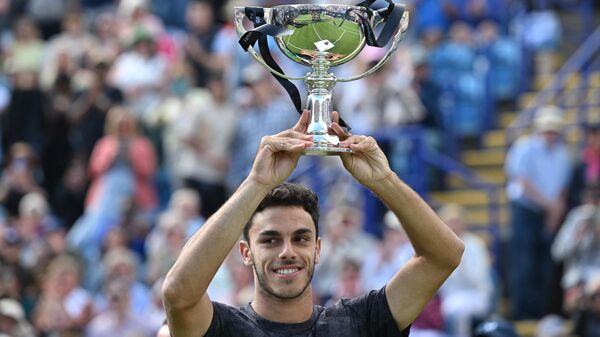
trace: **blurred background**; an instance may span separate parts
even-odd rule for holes
[[[240,48],[232,21],[234,6],[273,6],[294,1],[112,0],[0,0],[0,279],[0,335],[16,337],[44,336],[131,337],[155,336],[165,317],[161,301],[161,281],[189,237],[214,213],[247,175],[261,137],[291,127],[298,118],[291,101],[275,80]],[[600,3],[592,0],[405,0],[411,15],[408,35],[387,65],[366,79],[335,86],[334,106],[357,134],[373,135],[387,154],[394,171],[428,201],[438,214],[467,243],[463,262],[413,325],[411,336],[533,336],[600,336],[600,28]],[[400,224],[373,195],[352,181],[335,157],[303,157],[291,179],[317,190],[322,208],[323,255],[314,277],[315,303],[326,304],[383,286],[413,253]],[[252,271],[243,266],[237,252],[232,252],[208,289],[212,300],[240,306],[253,299]],[[354,61],[331,70],[340,77],[361,73],[377,62],[386,51],[367,47]],[[273,54],[288,74],[300,76],[309,70],[282,57],[271,40]]]

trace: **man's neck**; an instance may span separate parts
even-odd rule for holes
[[[309,320],[313,312],[312,293],[311,289],[309,287],[300,297],[289,300],[283,300],[264,294],[259,291],[255,291],[255,299],[251,304],[252,307],[259,316],[270,321],[281,323],[301,323]]]

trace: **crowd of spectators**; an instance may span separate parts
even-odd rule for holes
[[[246,1],[170,0],[0,0],[0,162],[0,334],[18,337],[113,336],[134,337],[155,336],[165,319],[161,299],[161,282],[186,241],[223,202],[247,174],[261,137],[292,127],[298,115],[277,83],[239,47],[231,18],[234,5],[251,5]],[[555,49],[557,32],[528,25],[532,18],[511,17],[508,10],[520,1],[486,0],[417,0],[406,3],[411,13],[410,31],[402,47],[384,68],[364,80],[336,86],[335,105],[357,133],[373,134],[386,126],[419,125],[426,129],[428,147],[443,149],[445,133],[468,139],[492,124],[495,105],[510,102],[520,90],[523,61],[520,53],[524,42],[535,51]],[[324,201],[324,250],[314,277],[315,302],[324,304],[382,286],[413,252],[397,219],[389,213],[376,224],[367,224],[358,187],[336,187]],[[486,245],[469,231],[464,208],[448,204],[439,214],[466,243],[465,262],[449,280],[414,326],[414,334],[469,337],[472,326],[492,313],[498,293]],[[252,293],[252,273],[233,252],[214,279],[208,292],[213,300],[240,305],[248,302]],[[568,239],[552,248],[553,255],[568,262],[568,272],[580,271],[582,263],[594,263],[587,258],[596,241],[587,236],[588,244],[572,246]],[[386,141],[394,169],[403,175],[408,154],[402,134]],[[356,73],[374,64],[383,53],[369,48],[353,62],[335,73]],[[578,233],[579,219],[598,219],[591,210],[594,197],[575,210],[564,230]],[[595,150],[586,151],[582,175],[598,179],[597,137]],[[598,289],[565,276],[563,284],[599,298]],[[598,324],[598,302],[580,311],[583,323]],[[291,74],[307,71],[283,58],[278,59]],[[258,5],[271,6],[292,1],[253,1]],[[551,27],[557,18],[547,10],[545,21]],[[323,159],[322,171],[335,169],[335,164]],[[380,236],[363,230],[365,226],[378,227]],[[302,158],[299,171],[311,164],[308,158]],[[582,299],[572,305],[581,307]]]

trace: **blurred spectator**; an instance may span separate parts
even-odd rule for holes
[[[3,114],[1,124],[4,150],[5,154],[13,143],[24,142],[31,146],[37,154],[41,153],[44,140],[43,138],[44,114],[45,109],[44,105],[45,101],[44,94],[38,85],[37,75],[34,71],[26,70],[17,70],[10,74],[12,86],[10,102],[6,110]]]
[[[66,336],[70,333],[75,334],[81,333],[92,317],[92,297],[86,290],[82,289],[79,282],[80,278],[81,268],[78,260],[71,256],[67,255],[61,255],[54,259],[50,264],[42,280],[42,292],[34,310],[33,319],[35,328],[41,333],[48,335],[55,334],[59,336]]]
[[[91,321],[85,335],[87,337],[107,337],[120,336],[127,337],[131,336],[140,337],[152,337],[156,330],[151,327],[146,316],[132,310],[130,302],[131,301],[129,289],[129,284],[123,280],[117,279],[107,282],[105,291],[108,301],[108,307]]]
[[[502,103],[511,102],[519,94],[522,71],[522,57],[520,47],[514,39],[501,33],[499,25],[490,19],[482,22],[477,28],[478,40],[478,52],[487,60],[487,81],[492,98],[495,102]]]
[[[115,12],[107,11],[107,12],[103,12],[96,16],[93,21],[93,32],[98,40],[97,43],[96,49],[92,50],[90,57],[92,62],[100,63],[113,62],[122,51],[123,45],[118,34],[119,22]],[[111,4],[114,0],[108,0]],[[106,0],[99,0],[102,1],[108,1]]]
[[[476,25],[486,18],[487,18],[488,14],[487,0],[446,0],[441,2],[447,17],[448,17],[451,22],[460,21],[466,22],[472,25]]]
[[[147,265],[147,274],[146,279],[147,283],[152,284],[167,273],[173,265],[187,240],[186,231],[186,223],[181,214],[170,211],[162,214],[158,221],[158,225],[151,234],[155,240],[148,240],[147,251],[148,260]]]
[[[171,197],[169,207],[169,211],[171,211],[179,216],[181,216],[184,222],[185,236],[189,238],[204,224],[205,218],[200,215],[202,207],[202,200],[196,191],[191,189],[183,188],[174,191]]]
[[[5,52],[5,60],[4,69],[9,72],[24,71],[31,71],[36,72],[40,71],[43,58],[45,45],[39,36],[38,28],[33,20],[23,17],[18,20],[15,24],[14,33],[14,40]]]
[[[281,96],[281,91],[268,72],[258,65],[254,65],[244,69],[243,77],[247,87],[247,91],[242,92],[241,99],[243,100],[241,109],[238,113],[238,122],[235,130],[230,157],[231,161],[227,179],[227,186],[230,191],[234,191],[250,170],[257,147],[264,135],[275,134],[293,125],[297,115],[289,103],[289,99]]]
[[[564,291],[564,307],[567,312],[571,312],[579,306],[583,296],[583,286],[590,281],[591,277],[600,271],[600,185],[596,184],[587,186],[583,197],[584,203],[569,212],[565,221],[562,225],[552,245],[552,255],[555,260],[564,262],[564,270],[561,284]]]
[[[44,193],[43,189],[39,186],[36,180],[37,159],[31,147],[25,143],[18,142],[12,145],[9,151],[5,169],[0,181],[0,204],[7,212],[9,217],[15,219],[18,215],[20,202],[25,195],[32,192]]]
[[[330,304],[334,304],[339,300],[352,298],[364,293],[364,286],[362,285],[361,274],[361,262],[350,259],[346,259],[342,261],[341,271],[339,278],[332,291],[332,296],[327,302]]]
[[[574,334],[578,336],[587,337],[600,337],[600,274],[596,274],[585,286],[585,296],[582,310],[576,315],[575,320]]]
[[[76,158],[69,163],[60,183],[56,188],[50,200],[55,215],[67,231],[71,228],[79,217],[83,214],[85,197],[87,190],[87,179],[85,163],[80,158]]]
[[[163,25],[159,18],[154,15],[150,10],[150,0],[121,0],[118,5],[117,12],[119,19],[118,36],[121,37],[123,45],[128,45],[130,42],[135,40],[135,36],[141,31],[151,36],[153,40],[161,37],[164,31]]]
[[[377,248],[366,253],[361,270],[361,280],[364,291],[380,289],[389,282],[396,273],[412,256],[414,252],[405,232],[396,216],[389,210],[384,217],[384,227],[381,241],[378,243]]]
[[[61,226],[57,221],[50,213],[48,202],[44,196],[35,192],[31,192],[23,197],[19,205],[19,217],[15,224],[18,232],[23,241],[23,245],[20,256],[21,264],[27,268],[35,268],[51,254],[50,248],[56,248],[60,250],[54,253],[61,253],[64,247],[61,247],[59,241],[55,247],[48,246],[46,240],[59,239],[52,236],[57,233],[60,237],[64,237],[64,231]]]
[[[75,2],[70,0],[26,0],[26,14],[31,17],[40,25],[44,40],[47,40],[61,32],[61,23],[65,13],[72,11],[75,4]]]
[[[474,321],[486,317],[492,310],[492,298],[494,286],[490,258],[485,242],[480,238],[467,230],[468,222],[466,210],[457,204],[449,204],[442,207],[438,212],[441,219],[463,240],[465,247],[461,263],[441,287],[440,291],[442,299],[442,310],[450,335],[457,337],[471,337],[471,328]]]
[[[88,87],[82,92],[77,94],[70,108],[69,116],[73,125],[71,137],[74,149],[78,155],[82,155],[87,160],[90,156],[93,150],[95,144],[104,134],[104,128],[108,111],[114,106],[122,103],[124,99],[121,91],[108,83],[107,77],[109,68],[109,64],[102,62],[93,65],[93,71],[90,75],[90,82]]]
[[[31,299],[36,296],[34,279],[30,270],[22,266],[20,259],[23,246],[23,241],[17,231],[11,228],[3,229],[2,237],[0,243],[0,297],[5,296],[25,301]]]
[[[557,291],[544,288],[552,285],[553,268],[550,250],[552,238],[563,218],[566,206],[566,194],[571,168],[569,151],[560,134],[563,128],[562,111],[555,106],[547,106],[539,109],[536,113],[534,124],[535,133],[516,141],[508,151],[505,168],[508,178],[507,195],[510,202],[511,218],[510,222],[511,234],[509,245],[510,265],[508,288],[511,299],[511,316],[515,319],[540,318],[544,312],[544,303]]]
[[[73,12],[65,15],[62,21],[63,29],[61,33],[50,40],[46,48],[42,70],[40,75],[41,87],[45,89],[51,88],[54,84],[57,78],[61,75],[69,77],[73,76],[77,70],[90,62],[90,58],[96,48],[98,43],[95,37],[84,29],[86,28],[83,15],[78,12]]]
[[[443,101],[443,114],[444,128],[460,139],[465,138],[476,137],[485,126],[486,116],[484,112],[485,88],[484,78],[478,68],[474,66],[478,64],[475,51],[473,30],[464,22],[458,21],[451,25],[448,35],[449,39],[438,46],[430,53],[430,62],[432,78],[444,91],[445,97]]]
[[[444,331],[444,318],[442,312],[442,302],[440,294],[436,293],[415,320],[412,325],[410,335],[413,337],[449,337]]]
[[[212,7],[207,0],[194,1],[189,1],[186,13],[186,19],[188,34],[183,47],[184,47],[186,57],[192,65],[194,69],[195,76],[194,80],[195,86],[202,87],[206,87],[210,78],[211,73],[218,72],[222,72],[230,60],[228,56],[215,53],[215,40],[220,29],[220,25],[216,24]]]
[[[0,299],[0,335],[14,337],[32,337],[36,336],[31,325],[27,322],[23,308],[19,302],[10,298]]]
[[[587,124],[585,130],[585,144],[579,158],[575,163],[573,172],[569,187],[569,209],[573,207],[578,206],[582,203],[582,199],[585,187],[590,184],[595,184],[600,183],[600,123],[596,124]]]
[[[110,110],[106,123],[106,134],[96,145],[90,159],[89,170],[91,175],[92,183],[86,199],[86,211],[69,233],[69,239],[71,246],[81,251],[87,261],[98,261],[98,245],[103,241],[106,234],[110,228],[117,225],[123,220],[124,212],[131,201],[134,206],[134,210],[151,213],[157,205],[157,195],[152,181],[156,168],[156,158],[154,150],[151,144],[144,136],[139,133],[136,118],[125,107],[115,107]]]
[[[157,49],[155,37],[148,31],[140,27],[136,29],[132,38],[128,42],[132,49],[118,56],[111,70],[110,79],[111,84],[121,90],[124,94],[126,101],[140,121],[145,122],[145,116],[149,108],[158,103],[161,96],[161,93],[167,82],[167,60],[161,55],[157,53]]]
[[[71,128],[71,124],[69,114],[70,107],[73,102],[73,92],[71,79],[65,75],[58,75],[52,88],[47,93],[47,101],[45,113],[44,138],[45,140],[41,157],[41,162],[44,178],[43,186],[49,195],[53,195],[56,187],[60,183],[68,164],[73,157],[73,146],[70,138]]]
[[[324,218],[324,225],[325,232],[322,239],[324,245],[327,249],[322,250],[320,259],[315,271],[314,287],[317,293],[322,297],[324,301],[335,295],[335,287],[341,280],[342,270],[344,265],[344,261],[351,260],[360,266],[363,262],[366,255],[375,248],[376,242],[374,238],[362,230],[363,220],[363,215],[361,210],[356,207],[338,207],[329,211]]]
[[[179,111],[171,118],[168,131],[170,137],[165,139],[167,147],[167,153],[175,183],[195,190],[202,197],[202,206],[201,213],[206,218],[213,214],[225,201],[227,196],[225,185],[225,179],[231,153],[231,146],[236,125],[236,111],[234,105],[229,101],[227,92],[221,75],[213,75],[208,81],[209,96],[194,90],[179,98],[174,97],[164,103],[170,104]]]
[[[140,315],[144,315],[149,314],[151,308],[152,296],[150,290],[146,285],[139,281],[139,258],[130,249],[123,247],[117,247],[107,251],[102,261],[102,266],[104,273],[102,284],[107,285],[114,281],[124,281],[123,286],[127,286],[121,294],[127,293],[127,302],[130,312]],[[104,293],[99,294],[96,299],[95,308],[98,313],[110,306],[110,289],[106,288]]]

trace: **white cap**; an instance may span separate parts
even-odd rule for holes
[[[13,299],[8,298],[0,299],[0,315],[6,316],[11,318],[18,322],[22,322],[25,318],[25,314],[23,308],[20,303]]]
[[[549,131],[560,132],[563,128],[564,124],[562,116],[563,115],[563,111],[557,107],[552,105],[548,105],[550,106],[545,106],[538,109],[533,123],[535,129],[539,132],[544,132]]]

